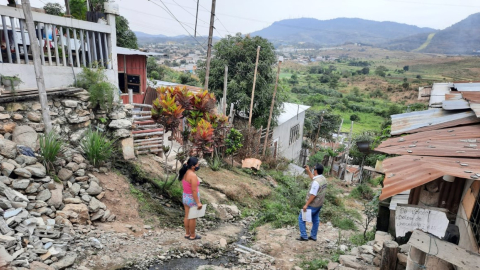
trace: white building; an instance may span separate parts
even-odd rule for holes
[[[283,111],[278,118],[277,123],[278,123],[277,127],[273,129],[272,142],[274,155],[284,157],[288,159],[297,161],[299,159],[302,146],[303,136],[303,131],[305,116],[305,111],[311,106],[302,105],[291,103],[283,103]]]

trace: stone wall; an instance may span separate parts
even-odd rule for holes
[[[132,125],[131,110],[122,105],[118,105],[109,113],[99,110],[93,111],[90,105],[88,91],[83,91],[66,96],[49,98],[49,106],[53,129],[58,134],[65,140],[70,142],[73,146],[77,146],[89,128],[97,127],[104,131],[111,131],[113,138],[125,138],[130,137],[130,130]],[[17,102],[0,104],[0,133],[7,137],[11,134],[16,126],[21,126],[26,125],[31,127],[37,132],[44,133],[44,127],[41,114],[41,107],[39,101],[27,101],[23,102]]]
[[[113,221],[116,215],[108,210],[102,200],[105,194],[93,172],[106,172],[111,164],[105,163],[98,169],[93,167],[83,156],[79,144],[86,132],[91,128],[99,128],[117,138],[131,137],[131,112],[122,105],[117,105],[112,112],[93,111],[90,107],[88,92],[84,91],[68,96],[49,98],[49,104],[54,131],[66,142],[62,153],[57,159],[51,172],[47,171],[38,152],[38,144],[39,134],[44,132],[39,103],[35,101],[30,101],[0,104],[0,268],[4,265],[34,269],[52,269],[45,265],[49,265],[55,269],[63,269],[73,264],[76,258],[75,245],[78,241],[79,225],[92,224],[93,221],[100,222]],[[101,243],[96,238],[89,238],[86,245],[101,249]]]

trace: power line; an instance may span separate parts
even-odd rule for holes
[[[167,12],[177,21],[188,34],[191,38],[192,38],[204,49],[206,49],[196,38],[191,35],[185,27],[168,8],[163,2],[162,0],[158,0],[166,7],[165,8],[164,8],[160,6],[160,5],[155,2],[148,0],[149,1],[153,3],[159,7],[165,10],[165,9],[166,8]]]
[[[226,31],[226,33],[227,31],[229,35],[231,35],[230,30],[229,32],[221,21],[217,14],[215,14],[216,19],[219,21],[222,26]],[[206,8],[200,4],[199,3],[200,8],[201,6],[205,11],[210,13],[210,11]],[[214,28],[215,30],[217,29],[215,28]],[[197,0],[192,0],[195,1]]]
[[[174,3],[188,13],[194,17],[196,17],[196,15],[195,15],[190,12],[185,8],[181,5],[179,4],[174,0],[171,0],[175,2]],[[208,24],[209,23],[201,19],[197,19],[203,22]]]

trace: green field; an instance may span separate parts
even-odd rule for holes
[[[480,62],[478,57],[436,55],[407,52],[391,51],[368,47],[348,46],[341,50],[308,52],[309,57],[317,55],[327,55],[338,59],[328,62],[316,62],[303,65],[288,61],[283,64],[280,76],[280,83],[286,91],[289,102],[293,102],[312,106],[311,110],[319,112],[325,110],[341,116],[343,120],[342,131],[349,132],[351,123],[350,118],[354,114],[360,119],[354,122],[353,132],[358,134],[364,131],[379,131],[383,123],[390,119],[390,113],[403,113],[409,110],[425,110],[427,105],[417,102],[418,87],[445,81],[462,81],[477,80],[480,76]]]

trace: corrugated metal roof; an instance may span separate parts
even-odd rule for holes
[[[445,175],[449,175],[461,178],[469,178],[478,179],[480,175],[480,159],[459,158],[408,156],[401,156],[390,158],[383,161],[383,166],[385,173],[384,187],[380,196],[380,201],[407,190],[417,187],[432,181]]]
[[[453,87],[459,91],[480,91],[480,82],[471,82],[467,83],[453,83]]]
[[[430,107],[435,106],[442,103],[445,99],[445,94],[449,94],[451,85],[450,83],[434,83],[432,87],[429,104]]]
[[[460,112],[453,111],[449,112],[442,109],[431,109],[429,110],[412,112],[390,116],[392,117],[391,133],[393,135],[398,135],[406,133],[412,133],[456,126],[477,123],[480,121],[472,111]]]
[[[480,125],[470,125],[461,127],[442,129],[417,133],[401,137],[391,138],[381,143],[375,150],[384,153],[402,155],[431,156],[444,157],[480,157]]]
[[[299,114],[307,110],[310,106],[303,105],[291,103],[284,102],[283,105],[283,111],[279,116],[277,121],[279,126],[280,125],[295,117]]]
[[[119,47],[117,46],[116,48],[117,54],[126,55],[139,55],[150,56],[159,55],[163,55],[163,54],[151,52],[145,52],[138,50],[127,48]]]

